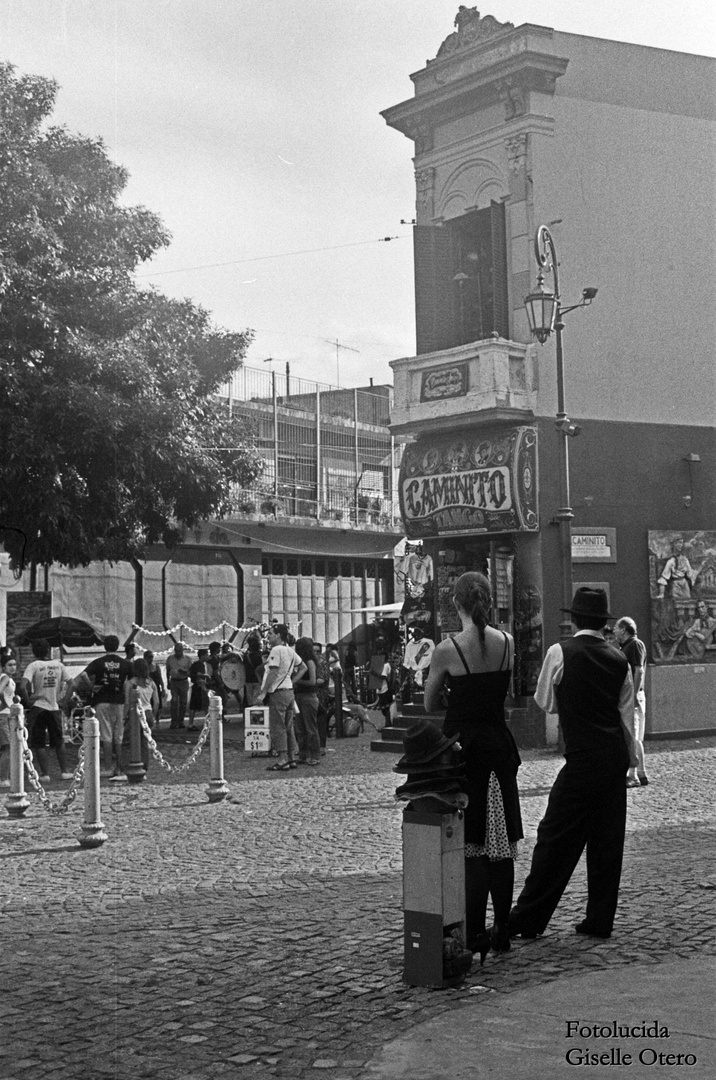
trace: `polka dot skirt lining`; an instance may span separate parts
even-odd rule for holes
[[[516,859],[518,850],[517,842],[510,842],[508,838],[502,793],[494,770],[490,775],[487,796],[487,808],[485,844],[465,843],[465,858],[488,856],[491,861],[495,861],[508,858]]]

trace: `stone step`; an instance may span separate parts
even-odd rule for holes
[[[409,728],[420,718],[428,719],[441,728],[444,717],[444,713],[434,714],[426,714],[422,708],[414,715],[405,715],[404,711],[394,719],[390,726],[381,729],[381,738],[372,740],[371,745],[371,750],[386,752],[393,752],[402,755],[404,750],[403,737]]]
[[[393,753],[401,757],[404,750],[402,739],[394,740],[375,739],[371,741],[370,747],[371,751]]]

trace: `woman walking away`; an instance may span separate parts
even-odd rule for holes
[[[515,742],[505,722],[504,702],[509,685],[514,652],[513,638],[489,625],[491,594],[488,580],[480,573],[468,572],[457,580],[453,601],[462,624],[462,631],[435,647],[423,702],[427,713],[440,709],[440,694],[445,682],[449,688],[449,701],[443,732],[448,738],[459,732],[465,760],[469,804],[465,812],[465,865],[467,946],[483,960],[490,948],[497,952],[510,950],[507,922],[512,903],[517,842],[523,835],[516,775],[521,762]],[[485,930],[488,894],[493,902],[494,924],[490,933]]]
[[[294,694],[299,711],[295,723],[295,731],[299,749],[298,763],[313,766],[319,765],[321,751],[318,726],[318,707],[319,703],[316,683],[317,679],[315,658],[312,639],[302,636],[296,641],[295,651],[306,667],[306,671],[294,682]]]

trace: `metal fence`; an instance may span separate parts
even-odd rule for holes
[[[341,389],[264,370],[243,367],[221,391],[235,416],[239,416],[255,439],[264,460],[264,472],[253,486],[235,490],[235,511],[250,515],[290,516],[331,519],[348,523],[400,529],[400,517],[397,502],[397,472],[402,447],[394,443],[388,428],[392,403],[392,387],[382,386],[369,389]]]

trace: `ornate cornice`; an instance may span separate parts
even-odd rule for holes
[[[445,56],[481,43],[494,35],[515,28],[511,22],[501,23],[490,15],[481,18],[479,12],[476,7],[468,8],[461,4],[454,20],[456,31],[450,34],[442,43],[437,53],[436,59],[440,59]]]
[[[520,29],[501,36],[502,45],[481,53],[479,64],[468,63],[464,73],[462,61],[454,71],[448,59],[439,79],[433,80],[431,85],[412,99],[381,112],[386,122],[414,141],[417,155],[429,152],[433,147],[433,130],[438,125],[480,111],[498,103],[504,105],[504,122],[527,116],[530,111],[530,93],[553,94],[557,80],[567,69],[568,59],[532,49]]]

